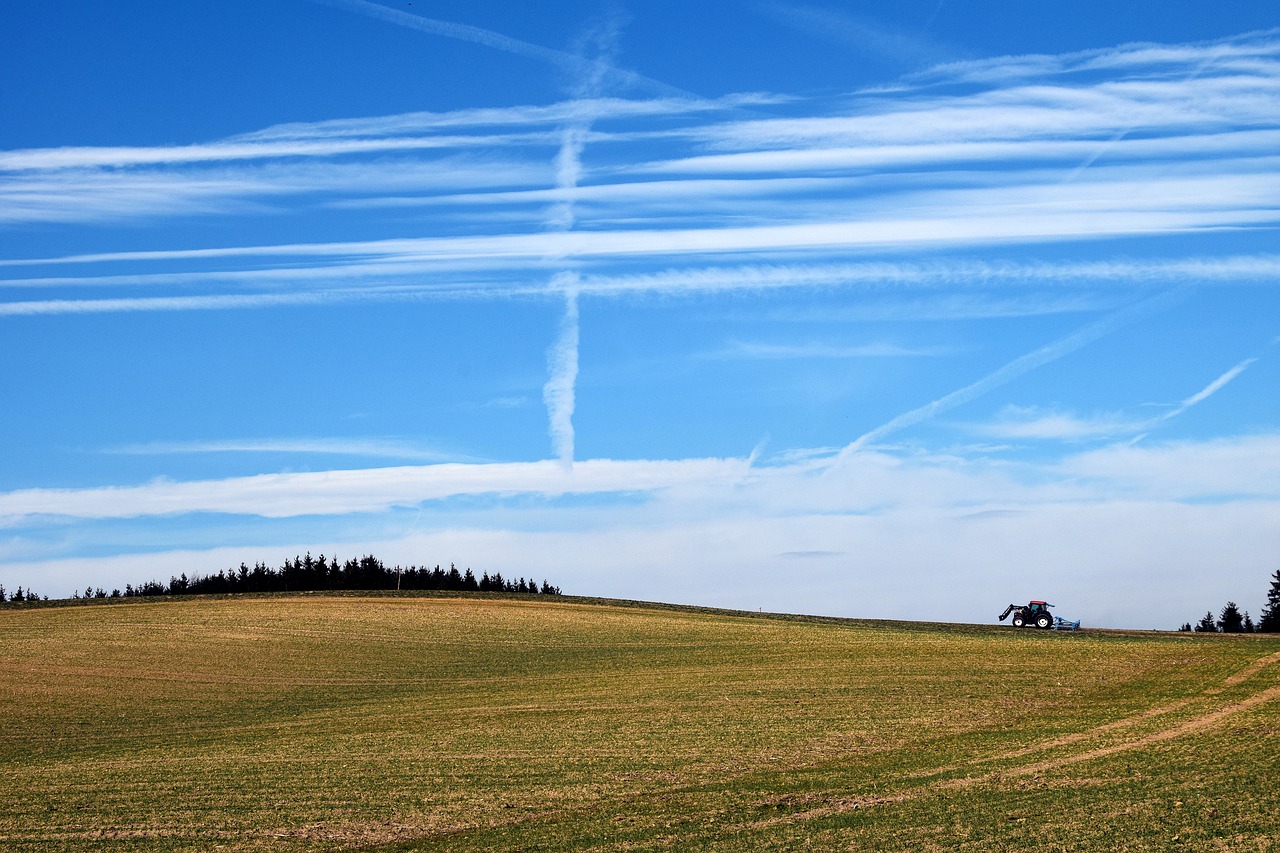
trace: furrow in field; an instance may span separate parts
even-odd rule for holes
[[[830,795],[814,807],[744,825],[743,829],[758,829],[825,818],[855,810],[895,804],[942,791],[969,788],[976,785],[996,783],[1004,779],[1037,776],[1062,767],[1152,745],[1205,731],[1240,713],[1280,699],[1280,685],[1273,685],[1224,706],[1220,706],[1156,730],[1108,744],[1067,754],[1057,754],[1050,759],[970,776],[940,780],[883,796]],[[1023,749],[978,759],[970,765],[986,764],[996,761],[1007,761],[1039,752],[1057,750],[1132,727],[1140,723],[1173,713],[1249,680],[1271,666],[1280,663],[1280,652],[1259,659],[1215,685],[1205,689],[1201,695],[1154,708],[1084,731],[1046,741]],[[953,771],[956,767],[941,767],[918,775],[937,775]]]

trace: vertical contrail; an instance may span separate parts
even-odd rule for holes
[[[578,369],[579,322],[578,301],[578,275],[571,271],[563,271],[552,278],[551,289],[565,293],[565,310],[555,342],[548,351],[548,379],[542,392],[548,415],[548,427],[555,456],[566,469],[572,468],[574,456],[574,430],[572,420],[575,404],[575,388]],[[580,158],[587,132],[586,123],[573,123],[562,130],[562,143],[556,158],[556,187],[564,193],[548,212],[546,224],[549,229],[556,231],[571,231],[576,218],[572,193],[577,185],[581,170]]]
[[[575,388],[578,371],[579,319],[578,299],[579,281],[577,272],[563,270],[552,279],[552,289],[564,293],[566,302],[556,341],[548,351],[548,378],[543,390],[554,454],[564,468],[571,469],[574,461],[574,429],[572,419],[575,406]],[[591,109],[584,109],[561,129],[561,144],[555,160],[556,187],[561,195],[548,211],[546,224],[550,231],[567,231],[573,229],[576,219],[574,193],[582,174],[581,158],[595,114]],[[572,96],[581,100],[597,97],[605,87],[621,21],[616,16],[588,32],[581,41],[584,54],[588,47],[594,47],[598,57],[581,67],[584,71],[571,87]]]
[[[575,406],[575,391],[578,368],[579,327],[577,276],[575,273],[560,273],[553,281],[553,286],[564,291],[566,300],[565,312],[561,320],[556,341],[548,351],[548,379],[543,388],[543,397],[548,411],[549,431],[555,456],[566,469],[571,468],[573,463],[575,434],[572,419]]]

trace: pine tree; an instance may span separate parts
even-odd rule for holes
[[[1206,613],[1196,625],[1193,631],[1200,632],[1215,632],[1218,630],[1216,621],[1211,611],[1207,611]]]
[[[1243,632],[1243,617],[1236,603],[1230,600],[1221,611],[1218,622],[1218,627],[1221,632],[1226,633],[1239,633]]]
[[[1280,569],[1277,569],[1274,574],[1270,589],[1267,596],[1267,602],[1261,613],[1257,628],[1258,632],[1280,633]]]

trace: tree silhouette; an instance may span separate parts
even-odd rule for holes
[[[1267,597],[1267,602],[1261,613],[1257,627],[1259,632],[1275,633],[1280,632],[1280,569],[1277,569],[1274,574]]]
[[[1207,611],[1194,628],[1194,632],[1215,632],[1218,630],[1216,621],[1211,611]]]
[[[322,554],[316,559],[309,553],[286,560],[278,570],[259,562],[251,568],[243,562],[236,567],[210,575],[199,574],[172,576],[167,584],[157,581],[126,585],[123,591],[89,586],[72,594],[75,599],[124,598],[186,595],[342,590],[430,590],[561,595],[560,588],[543,580],[541,587],[532,579],[507,580],[498,572],[477,577],[470,567],[460,572],[453,563],[447,571],[440,568],[388,566],[373,555],[343,561]],[[41,597],[29,589],[18,588],[10,595],[0,585],[0,601],[38,601]]]
[[[1223,608],[1218,619],[1218,629],[1224,633],[1242,633],[1244,629],[1243,617],[1236,603],[1230,600]]]

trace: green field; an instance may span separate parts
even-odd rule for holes
[[[1106,632],[1057,633],[1011,628],[788,618],[536,597],[314,595],[0,607],[0,850],[42,850],[824,850],[1280,850],[1280,637]]]

